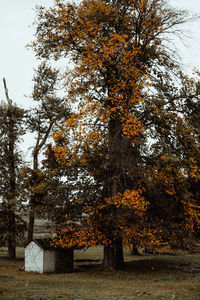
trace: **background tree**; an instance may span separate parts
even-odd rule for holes
[[[29,174],[30,199],[29,208],[28,240],[32,240],[33,236],[35,213],[36,208],[39,208],[42,200],[42,194],[38,190],[40,184],[42,183],[43,179],[40,169],[39,162],[39,158],[49,138],[54,131],[62,124],[69,114],[69,110],[67,109],[63,98],[56,95],[59,88],[59,85],[61,78],[58,71],[56,69],[52,69],[47,63],[43,62],[39,66],[37,70],[33,79],[34,85],[32,96],[33,100],[38,104],[35,108],[31,110],[28,121],[29,126],[29,130],[36,135],[32,153],[33,161],[33,168],[26,170]]]
[[[186,12],[172,10],[162,0],[114,1],[83,1],[77,5],[67,3],[63,1],[57,1],[52,9],[39,8],[36,39],[33,45],[38,57],[59,59],[67,56],[74,62],[74,69],[66,75],[68,82],[68,102],[76,104],[73,114],[66,122],[62,130],[55,135],[55,140],[63,139],[67,142],[54,148],[58,160],[68,166],[80,164],[96,186],[95,197],[93,192],[86,202],[82,202],[81,195],[74,203],[84,203],[82,207],[85,218],[81,224],[74,223],[69,211],[67,221],[63,220],[58,229],[62,245],[71,245],[78,242],[86,246],[104,244],[104,268],[115,269],[121,246],[121,241],[129,245],[136,239],[139,243],[156,244],[160,238],[157,222],[151,218],[149,207],[150,203],[145,198],[145,189],[148,171],[146,155],[150,154],[146,149],[152,131],[157,141],[160,130],[163,138],[166,129],[161,129],[163,125],[167,125],[171,111],[177,103],[173,99],[168,110],[165,102],[165,110],[162,111],[163,101],[166,102],[164,92],[161,98],[158,82],[159,78],[164,76],[172,68],[172,72],[179,69],[165,40],[173,34],[180,33],[177,27],[188,20]],[[160,98],[152,97],[153,108],[147,96],[158,89]],[[151,170],[156,164],[154,159]]]
[[[17,179],[20,167],[22,166],[22,161],[21,154],[18,147],[21,137],[25,132],[24,124],[25,122],[25,111],[17,106],[18,105],[12,103],[12,101],[9,97],[5,78],[3,80],[7,104],[2,102],[0,106],[0,134],[1,138],[0,151],[0,194],[1,204],[0,208],[2,217],[1,222],[1,237],[8,246],[8,258],[13,260],[16,256],[15,246],[16,248],[16,237],[24,227],[24,223],[21,218],[20,214],[21,204],[19,200],[19,184]]]
[[[159,226],[163,228],[165,235],[172,245],[188,247],[191,234],[194,230],[194,224],[199,224],[199,209],[197,200],[195,195],[196,191],[192,186],[198,184],[198,172],[196,172],[199,167],[199,130],[198,121],[194,123],[190,119],[192,106],[198,112],[198,106],[200,94],[199,75],[197,71],[192,78],[184,74],[174,66],[174,72],[172,72],[172,65],[170,65],[170,70],[156,77],[154,73],[152,84],[153,92],[151,92],[145,102],[144,117],[148,125],[148,135],[152,138],[151,147],[146,155],[147,159],[146,183],[147,197],[151,203],[151,213],[159,219]],[[193,173],[193,169],[197,170]]]

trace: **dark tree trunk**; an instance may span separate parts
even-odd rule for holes
[[[15,236],[16,232],[15,223],[15,214],[11,209],[8,213],[8,253],[7,251],[8,259],[10,259],[11,260],[16,258],[16,240]]]
[[[114,271],[121,268],[125,265],[123,253],[123,248],[122,239],[120,238],[112,245],[104,246],[104,254],[103,265],[103,269],[109,271]]]
[[[9,260],[13,260],[16,259],[16,249],[15,245],[14,245],[8,241],[8,253],[7,251],[8,258]]]
[[[108,194],[109,197],[115,196],[119,192],[121,192],[121,184],[122,186],[121,177],[122,172],[123,174],[122,167],[122,132],[121,123],[120,119],[117,117],[110,120],[109,123],[108,140],[109,146],[108,150],[109,154],[109,176],[107,184],[110,188]],[[104,246],[104,257],[103,268],[106,270],[110,270],[112,271],[124,267],[123,247],[121,238],[119,238],[114,242],[113,242],[112,246]]]
[[[123,247],[122,238],[119,238],[116,242],[116,268],[119,269],[123,268],[125,264],[124,260],[123,251]]]
[[[16,198],[16,185],[15,164],[15,157],[14,148],[15,144],[14,129],[14,123],[13,110],[11,102],[8,101],[8,117],[9,121],[8,128],[8,136],[9,140],[8,145],[8,162],[9,184],[9,189],[8,210],[8,258],[11,259],[15,259],[16,257],[16,249],[15,251],[16,243],[16,227],[15,220]]]
[[[189,253],[194,253],[193,237],[193,235],[191,229],[189,229],[188,239],[188,243]]]
[[[34,210],[31,209],[29,213],[29,217],[28,230],[27,238],[27,242],[30,242],[33,238],[34,226],[35,218],[35,214]]]
[[[34,202],[32,197],[31,197],[29,205],[29,214],[28,227],[27,242],[30,242],[33,238],[34,229],[35,219],[35,207],[33,202]],[[36,171],[38,170],[38,158],[39,150],[37,148],[37,144],[36,146],[33,153],[33,170]]]
[[[116,254],[115,247],[114,247],[110,245],[106,246],[104,246],[104,254],[103,265],[103,269],[107,271],[115,271],[117,263],[116,265]]]
[[[131,250],[131,255],[140,255],[140,254],[137,247],[133,246]]]

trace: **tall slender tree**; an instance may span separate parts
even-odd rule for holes
[[[28,121],[29,129],[31,132],[35,134],[35,144],[32,151],[33,165],[32,169],[27,170],[32,174],[32,184],[30,187],[29,218],[28,231],[28,240],[32,240],[33,236],[35,215],[35,211],[38,206],[39,208],[40,200],[39,194],[37,191],[37,185],[42,181],[40,170],[39,162],[39,158],[42,153],[47,142],[53,132],[62,124],[69,114],[69,110],[66,106],[63,98],[56,95],[58,91],[60,82],[59,72],[55,69],[52,69],[47,63],[43,62],[39,66],[37,70],[33,79],[34,85],[32,96],[33,100],[37,103],[35,108],[31,110]]]
[[[19,212],[20,205],[19,204],[19,195],[18,190],[19,186],[17,180],[18,173],[21,166],[22,161],[20,152],[18,147],[20,139],[24,132],[25,111],[12,102],[9,96],[5,78],[3,80],[4,86],[7,103],[1,103],[0,108],[0,134],[1,138],[0,151],[0,187],[1,209],[1,213],[4,213],[4,238],[8,246],[8,258],[13,260],[16,256],[16,237],[18,233],[18,226],[17,219],[20,217],[15,215]]]

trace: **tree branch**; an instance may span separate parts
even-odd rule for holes
[[[5,94],[8,104],[8,107],[11,108],[12,106],[12,101],[9,97],[8,92],[8,88],[7,87],[5,78],[3,78],[3,82],[4,86]]]

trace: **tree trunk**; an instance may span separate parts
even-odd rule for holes
[[[8,250],[7,255],[9,260],[13,260],[16,259],[16,249],[15,245],[14,245],[8,241]]]
[[[35,217],[35,209],[32,197],[31,197],[29,205],[29,216],[28,227],[27,242],[30,242],[33,238],[34,229]],[[38,170],[38,158],[39,152],[37,144],[33,152],[33,170],[36,171]]]
[[[140,254],[137,247],[133,245],[131,251],[131,255],[140,255]]]
[[[114,247],[110,245],[106,246],[104,246],[104,254],[103,265],[103,269],[107,271],[115,271],[117,263],[116,265],[116,256],[115,247]]]
[[[194,253],[193,237],[193,235],[191,230],[189,227],[188,239],[188,243],[189,253]]]
[[[15,159],[15,155],[14,151],[15,143],[15,138],[14,134],[15,128],[15,124],[14,120],[12,102],[9,97],[5,79],[4,80],[4,84],[5,92],[8,104],[8,121],[9,119],[8,126],[8,166],[9,180],[9,184],[8,191],[9,189],[8,208],[8,258],[11,259],[15,259],[16,257],[16,226],[15,221],[16,199],[16,180]]]
[[[15,214],[11,209],[8,213],[8,250],[7,255],[9,260],[15,259],[16,257],[16,240],[15,236],[16,232],[15,223]]]
[[[131,253],[131,255],[140,255],[139,251],[138,250],[137,243],[136,245],[135,241],[133,241]]]
[[[29,217],[28,230],[27,238],[27,242],[30,242],[33,238],[34,227],[35,217],[35,213],[33,209],[31,209],[29,213]]]
[[[123,268],[125,264],[124,260],[123,251],[123,247],[122,238],[119,238],[116,242],[116,268],[119,269]]]

